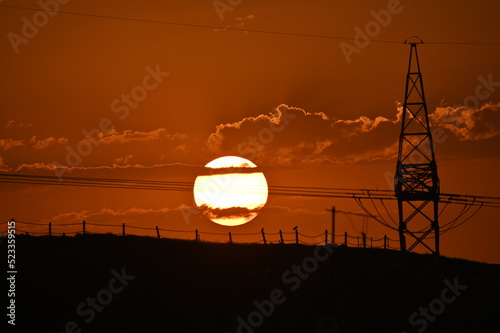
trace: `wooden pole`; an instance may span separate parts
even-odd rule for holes
[[[48,231],[49,236],[52,236],[52,225],[50,221],[49,224],[49,233]]]
[[[366,248],[366,235],[363,231],[362,236],[363,248]]]
[[[86,223],[84,219],[83,224],[83,235],[87,234],[86,233]]]
[[[295,232],[296,244],[299,244],[299,238],[298,229],[299,228],[295,227]]]
[[[328,230],[325,230],[325,246],[328,245]]]
[[[267,244],[265,235],[264,228],[262,228],[261,231],[263,239],[263,243],[266,244]]]
[[[232,239],[232,235],[230,231],[229,234],[229,240],[231,245],[233,243]]]
[[[157,225],[156,228],[157,238],[160,239],[161,237],[160,233],[159,228]]]
[[[280,238],[280,243],[283,244],[284,244],[284,240],[282,232],[282,230],[279,230]]]
[[[126,235],[125,228],[125,223],[122,223],[122,236],[125,236]]]
[[[195,240],[198,241],[199,239],[199,233],[197,228],[195,231]]]
[[[331,235],[332,240],[332,244],[335,244],[335,219],[336,211],[334,206],[333,205],[331,209],[332,217],[332,231],[331,229],[332,237]]]

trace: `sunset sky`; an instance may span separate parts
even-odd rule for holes
[[[443,44],[500,42],[499,2],[494,0],[458,1],[405,0],[399,1],[215,1],[181,1],[133,0],[109,2],[95,1],[48,1],[52,17],[39,13],[39,1],[5,0],[0,3],[1,66],[0,91],[0,169],[5,173],[67,176],[183,181],[193,182],[207,163],[220,156],[236,155],[253,161],[265,175],[269,186],[306,186],[392,190],[400,126],[398,108],[403,101],[409,48],[403,41],[416,34],[425,42],[418,49],[432,127],[444,129],[435,146],[442,192],[500,197],[500,61],[500,44]],[[221,227],[189,207],[195,206],[192,192],[102,189],[75,187],[1,184],[2,219],[54,224],[54,232],[76,230],[61,225],[79,222],[117,224],[180,230],[200,230],[202,240],[224,240],[202,232],[241,233],[291,231],[296,225],[303,234],[318,235],[330,228],[331,205],[342,211],[361,212],[354,200],[281,196],[272,196],[256,218],[241,227]],[[500,264],[500,210],[486,207],[465,224],[442,237],[442,255]],[[338,214],[336,232],[361,235],[363,218]],[[397,234],[370,220],[365,229],[369,237],[397,239]],[[462,207],[448,207],[440,223],[452,220]],[[227,28],[293,33],[288,35],[231,30]],[[360,32],[373,40],[395,42],[352,40]],[[387,207],[396,219],[396,205],[392,201]],[[346,39],[299,36],[293,34],[332,36]],[[254,239],[232,237],[236,241],[258,241]],[[121,231],[119,227],[92,231]],[[35,10],[9,8],[1,6],[27,7]],[[86,133],[95,139],[91,145]],[[159,21],[188,25],[163,24]]]

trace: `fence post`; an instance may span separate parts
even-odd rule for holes
[[[86,223],[84,219],[83,224],[83,235],[87,234],[86,233]]]
[[[295,227],[295,232],[296,244],[299,244],[299,238],[298,229],[299,228]]]
[[[284,240],[282,232],[282,230],[279,230],[280,238],[280,243],[283,244],[284,244]]]
[[[199,233],[197,228],[195,231],[195,241],[198,241],[199,239]]]
[[[160,233],[159,228],[160,227],[156,226],[157,238],[159,238],[160,240],[161,236]]]
[[[52,225],[50,221],[49,224],[49,233],[48,231],[50,237],[52,234]]]
[[[348,243],[348,236],[347,232],[344,232],[344,243],[347,247]]]
[[[232,235],[230,231],[229,234],[229,240],[231,245],[233,243],[232,239]]]
[[[328,230],[325,230],[325,246],[328,245]]]
[[[384,235],[384,250],[387,249],[387,237],[388,236]]]
[[[264,228],[262,228],[261,231],[263,239],[263,243],[266,244],[267,244],[265,235]]]
[[[125,223],[122,223],[122,236],[125,236],[126,235],[125,228]]]
[[[366,235],[363,231],[362,236],[363,249],[364,248],[366,248]]]

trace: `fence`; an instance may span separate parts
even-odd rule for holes
[[[248,233],[220,233],[200,231],[198,229],[192,230],[177,230],[160,228],[156,226],[152,228],[127,225],[125,223],[119,224],[105,224],[91,223],[84,221],[80,223],[74,223],[59,225],[53,225],[52,222],[45,223],[25,222],[12,219],[11,222],[15,222],[15,226],[16,234],[22,234],[42,236],[65,236],[93,234],[102,234],[102,233],[90,231],[88,227],[111,227],[119,229],[121,232],[111,234],[118,234],[123,236],[130,235],[139,235],[136,233],[128,233],[127,230],[147,230],[149,234],[140,236],[152,236],[158,238],[165,238],[182,239],[200,241],[202,235],[208,235],[227,236],[227,242],[233,244],[233,236],[257,236],[260,240],[249,243],[272,244],[290,244],[319,245],[333,243],[337,240],[342,239],[338,244],[344,244],[351,247],[375,248],[390,249],[400,249],[397,247],[393,247],[389,244],[398,244],[397,240],[389,238],[385,235],[380,238],[368,237],[365,233],[355,236],[349,235],[346,231],[342,234],[332,236],[327,229],[321,234],[312,236],[301,233],[296,226],[293,232],[286,232],[281,230],[273,233],[265,232],[263,227],[260,232]],[[18,228],[17,224],[29,226],[36,226],[40,229],[44,228],[47,231],[39,231],[25,230]],[[79,230],[54,232],[54,227],[72,227],[77,228]],[[0,235],[6,235],[8,230],[0,232]],[[187,235],[185,237],[174,237],[179,234]],[[9,223],[3,221],[0,226]],[[311,241],[305,241],[302,239],[313,240]]]

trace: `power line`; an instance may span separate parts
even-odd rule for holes
[[[426,42],[424,43],[421,44],[440,45],[500,45],[500,42]]]
[[[131,18],[115,16],[94,14],[82,13],[63,11],[48,11],[48,12],[87,17],[94,17],[98,18],[119,20],[136,22],[160,24],[177,26],[198,28],[235,31],[244,32],[251,32],[265,34],[285,35],[290,36],[319,38],[343,40],[353,40],[353,37],[344,37],[324,35],[314,34],[299,33],[253,29],[245,29],[221,26],[186,23],[166,21],[147,19]],[[16,6],[2,5],[0,7],[16,9],[20,9],[34,11],[39,11],[40,9]],[[402,42],[378,40],[370,40],[374,42],[385,43],[396,43],[400,44]]]
[[[255,191],[263,192],[267,190],[270,195],[302,196],[311,197],[344,198],[354,199],[366,214],[338,211],[347,215],[357,215],[370,217],[382,225],[394,231],[398,230],[397,225],[393,226],[384,218],[373,200],[379,200],[393,224],[395,224],[384,203],[385,200],[396,200],[393,191],[385,190],[352,189],[340,188],[315,187],[281,186],[270,186],[266,188],[253,185],[243,185],[233,186],[229,184],[223,184],[216,190],[220,193],[240,193],[244,190],[248,194],[248,187]],[[54,176],[0,174],[0,183],[10,183],[32,185],[45,185],[91,187],[122,189],[132,189],[178,191],[193,191],[194,184],[190,182],[142,180],[132,179],[101,178],[67,177],[62,181]],[[473,196],[453,194],[441,194],[440,202],[464,205],[463,209],[455,219],[442,226],[440,235],[461,225],[477,214],[482,207],[489,207],[500,208],[500,197]],[[376,212],[376,216],[368,211],[362,202],[363,199],[370,200]],[[458,223],[459,219],[463,217],[473,206],[477,207],[473,214]],[[208,190],[208,186],[214,186],[215,184],[200,185],[202,190]],[[414,234],[421,234],[423,230],[413,231]]]
[[[125,17],[106,15],[83,13],[64,11],[60,11],[42,10],[47,12],[86,17],[93,17],[97,18],[146,23],[160,24],[167,25],[185,27],[218,30],[224,30],[242,32],[250,32],[262,34],[267,34],[298,37],[313,38],[355,41],[354,37],[333,36],[329,35],[302,33],[298,33],[282,31],[277,31],[254,29],[246,29],[220,26],[188,23],[165,21],[161,20],[145,19]],[[427,42],[424,44],[437,45],[500,45],[500,42]],[[0,5],[0,8],[5,8],[26,10],[33,11],[42,11],[41,9],[18,6],[6,5]],[[370,42],[390,44],[403,44],[405,42],[388,40],[370,39]]]
[[[0,183],[5,183],[37,185],[91,187],[122,189],[156,190],[171,191],[193,191],[194,184],[192,182],[170,181],[163,181],[128,179],[106,178],[65,177],[63,181],[54,176],[23,175],[7,174],[0,174]],[[339,198],[381,200],[396,200],[394,192],[389,190],[355,189],[327,187],[308,187],[290,186],[268,185],[267,190],[270,195]],[[470,195],[450,194],[442,193],[440,197],[440,202],[447,203],[500,208],[500,197],[474,196]],[[208,184],[200,184],[196,185],[202,190],[214,189],[214,185],[219,193],[237,193],[241,191],[245,191],[245,193],[254,193],[266,191],[266,187],[254,185]],[[381,222],[388,225],[385,221]]]
[[[119,189],[165,190],[172,191],[193,191],[194,184],[190,182],[157,181],[128,179],[98,178],[72,177],[65,177],[63,182],[54,176],[0,174],[0,183],[28,184],[33,185],[49,185],[66,186],[89,187],[101,187]],[[367,197],[369,192],[373,192],[378,198],[393,199],[392,191],[355,189],[315,187],[273,186],[264,187],[255,185],[212,184],[206,183],[201,183],[196,185],[202,190],[211,190],[215,189],[219,193],[236,193],[243,191],[250,193],[262,192],[266,190],[273,195],[288,195],[318,197],[338,197],[342,198]]]

